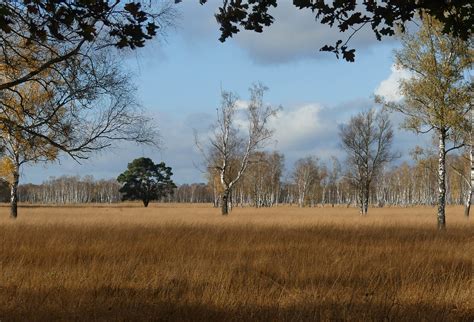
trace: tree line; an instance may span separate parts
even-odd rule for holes
[[[121,195],[119,191],[121,185],[114,179],[107,179],[96,180],[91,176],[62,176],[57,178],[52,177],[41,184],[24,184],[19,186],[18,195],[20,202],[38,204],[68,204],[91,203],[113,203],[121,201]]]
[[[51,178],[39,184],[21,184],[18,189],[19,202],[30,204],[71,204],[94,203],[118,203],[122,201],[123,196],[120,190],[122,186],[116,179],[94,179],[93,176],[63,176],[56,178]],[[173,189],[171,193],[159,199],[158,202],[189,203],[212,203],[214,199],[211,187],[205,183],[192,183],[190,184],[183,184]],[[9,202],[9,191],[7,183],[3,182],[0,185],[0,202]]]
[[[290,169],[285,169],[283,154],[278,152],[258,152],[252,159],[260,161],[249,164],[248,170],[233,191],[231,197],[234,206],[269,207],[285,204],[309,207],[358,206],[358,187],[351,181],[347,167],[335,157],[325,161],[311,155],[297,160]],[[437,205],[437,155],[432,151],[425,151],[418,147],[412,153],[412,162],[404,162],[396,166],[386,166],[372,183],[369,196],[369,204],[377,207],[394,206]],[[40,184],[23,184],[19,186],[18,193],[20,202],[40,204],[98,203],[116,203],[122,201],[121,184],[115,179],[95,179],[91,176],[62,176],[57,178],[51,178]],[[189,203],[211,203],[218,208],[221,203],[221,189],[218,177],[208,173],[208,183],[195,183],[179,185],[170,193],[160,198],[158,202]],[[447,204],[469,206],[468,198],[471,189],[465,176],[469,173],[469,160],[467,154],[449,156],[447,162]],[[4,183],[0,193],[0,200],[5,201],[9,199],[8,185]]]
[[[324,162],[313,156],[298,159],[290,171],[285,171],[282,161],[272,165],[255,163],[249,167],[248,172],[235,188],[231,197],[234,205],[262,207],[283,204],[293,204],[302,207],[329,206],[341,205],[348,206],[355,206],[360,205],[360,190],[357,184],[351,177],[350,169],[334,157],[328,162]],[[368,197],[368,203],[377,207],[394,206],[436,205],[438,189],[437,182],[437,157],[433,153],[422,156],[417,155],[413,162],[404,162],[396,166],[384,166],[370,184]],[[465,205],[468,212],[470,202],[470,186],[464,176],[469,172],[469,161],[465,155],[453,155],[448,158],[447,179],[447,203],[453,205]],[[214,204],[219,205],[221,203],[218,178],[214,177],[208,184],[212,189]],[[276,156],[282,160],[283,154],[275,152],[259,152],[269,158]],[[279,173],[275,177],[271,175],[275,173]],[[415,152],[420,152],[418,147]],[[275,171],[271,171],[273,165]]]

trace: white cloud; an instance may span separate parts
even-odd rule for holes
[[[319,114],[322,109],[321,105],[316,103],[295,107],[289,110],[283,110],[279,112],[277,117],[272,120],[270,126],[275,129],[275,133],[274,137],[277,142],[278,149],[286,150],[304,143],[308,139],[312,140],[320,133],[324,130],[324,125]]]
[[[237,110],[246,110],[248,108],[249,102],[244,100],[238,99],[240,100],[237,100],[235,104],[237,108]]]
[[[403,96],[400,92],[400,81],[410,78],[411,76],[410,72],[406,70],[402,69],[398,67],[394,64],[392,64],[391,69],[391,73],[388,78],[382,81],[375,90],[374,94],[382,96],[387,100],[396,102],[402,100]]]

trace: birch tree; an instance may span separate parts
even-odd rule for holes
[[[10,188],[10,218],[17,218],[18,187],[20,176],[20,167],[26,163],[33,163],[55,161],[58,155],[58,149],[48,143],[48,141],[42,138],[20,130],[16,127],[10,126],[10,122],[0,122],[1,135],[0,139],[3,149],[4,156],[1,160],[0,171],[0,176],[4,178],[9,184]],[[7,118],[17,124],[27,125],[31,119],[30,115],[37,115],[41,109],[45,109],[50,97],[48,93],[43,91],[41,87],[36,84],[30,84],[17,90],[20,94],[22,98],[21,102],[17,101],[17,97],[12,96],[4,97],[0,107],[2,111],[2,118]],[[61,134],[47,128],[42,131],[42,135],[52,138]],[[6,111],[1,108],[6,105],[11,106],[14,110],[10,108]],[[57,116],[60,118],[64,111],[58,111]]]
[[[104,180],[106,179],[96,180],[90,175],[82,178],[78,176],[62,176],[58,178],[52,177],[40,184],[27,184],[19,185],[18,190],[18,198],[20,202],[39,204],[68,204],[97,203],[113,203],[121,201],[121,194],[119,190],[122,186],[114,179]]]
[[[328,176],[329,178],[329,201],[333,208],[335,203],[340,203],[340,182],[339,182],[342,169],[341,165],[339,161],[336,157],[332,156],[332,158],[331,156],[332,166]]]
[[[239,195],[239,200],[241,204],[252,204],[256,207],[269,207],[278,203],[281,179],[284,158],[282,154],[277,152],[270,153],[265,151],[252,154],[251,158],[253,162],[249,164],[247,171],[238,185]]]
[[[276,115],[278,108],[265,104],[263,100],[264,94],[268,89],[261,84],[254,84],[250,89],[250,99],[248,106],[245,110],[245,116],[244,120],[239,120],[238,117],[239,108],[237,95],[230,92],[223,91],[221,95],[221,106],[217,110],[217,120],[210,135],[208,148],[204,147],[196,136],[196,145],[201,150],[205,157],[208,168],[218,173],[221,186],[221,211],[222,215],[227,215],[232,205],[231,198],[232,192],[236,184],[241,180],[249,165],[252,161],[251,158],[253,154],[263,148],[272,136],[273,130],[269,128],[269,122],[272,117]],[[239,123],[243,125],[247,129],[239,128]]]
[[[298,201],[299,207],[304,207],[309,193],[313,190],[313,186],[318,179],[319,175],[319,170],[318,159],[314,157],[306,157],[296,161],[292,177],[297,189]]]
[[[373,109],[366,112],[362,112],[351,118],[347,125],[341,125],[339,133],[343,148],[347,154],[348,177],[357,189],[360,212],[363,216],[367,214],[371,187],[375,177],[381,173],[384,165],[392,161],[397,156],[390,151],[393,140],[393,129],[387,113],[382,111],[378,113]]]
[[[446,156],[449,152],[460,148],[467,144],[467,134],[470,126],[468,118],[472,108],[472,83],[465,77],[467,71],[473,67],[472,54],[472,43],[443,33],[442,23],[428,16],[423,19],[423,23],[416,34],[405,34],[401,36],[402,49],[395,53],[396,65],[412,73],[412,78],[400,81],[400,90],[405,98],[400,102],[385,102],[386,106],[405,115],[404,127],[417,133],[424,133],[433,132],[437,138],[438,146],[438,200],[437,221],[439,229],[445,229],[446,225],[445,207],[446,203]],[[378,99],[383,102],[383,97]]]

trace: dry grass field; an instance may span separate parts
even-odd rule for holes
[[[131,204],[116,206],[62,207],[21,207],[17,221],[8,219],[8,207],[0,208],[0,321],[77,320],[241,321],[246,320],[274,321],[331,320],[372,321],[472,321],[474,317],[472,263],[474,248],[471,222],[463,218],[461,208],[448,208],[448,231],[436,232],[435,208],[393,208],[369,209],[368,217],[360,217],[355,208],[311,208],[281,207],[270,209],[236,208],[228,218],[219,216],[219,211],[208,206],[182,205],[152,205],[147,209]]]

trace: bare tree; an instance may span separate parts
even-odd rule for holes
[[[172,3],[166,0],[146,3],[120,0],[116,1],[87,2],[67,1],[0,1],[0,115],[1,139],[8,148],[9,167],[12,173],[8,175],[12,194],[12,218],[16,217],[16,188],[18,184],[20,164],[55,159],[58,151],[62,151],[77,159],[87,158],[89,153],[110,146],[113,140],[127,140],[143,143],[154,143],[155,137],[148,118],[144,117],[133,95],[134,90],[127,75],[122,72],[114,55],[144,46],[145,42],[166,31],[167,27],[173,25],[177,15]],[[42,104],[31,104],[31,92],[42,94]],[[19,150],[14,146],[23,146]]]
[[[343,148],[347,154],[347,163],[349,171],[348,176],[357,189],[358,193],[358,198],[361,214],[367,214],[368,208],[371,184],[376,176],[383,170],[383,166],[393,160],[397,156],[390,151],[393,139],[393,133],[392,126],[387,113],[382,111],[378,113],[373,109],[352,117],[347,125],[341,125],[339,134],[342,142]]]
[[[304,207],[308,194],[312,189],[319,176],[319,172],[318,159],[314,157],[306,157],[296,161],[292,177],[297,189],[298,199],[298,203],[299,207]]]
[[[332,164],[331,171],[330,169],[328,177],[329,193],[328,191],[329,197],[329,201],[333,208],[335,203],[339,203],[341,202],[340,197],[341,193],[340,192],[340,178],[342,169],[339,161],[336,157],[332,156],[331,158]]]
[[[7,171],[7,177],[11,187],[11,218],[17,218],[17,189],[19,180],[20,166],[28,162],[55,161],[59,151],[64,151],[76,160],[88,158],[91,153],[111,146],[115,140],[124,140],[148,144],[156,144],[156,131],[152,128],[151,120],[144,115],[134,96],[134,89],[127,74],[123,72],[118,61],[108,52],[102,51],[83,56],[79,56],[63,65],[61,70],[54,71],[50,69],[41,73],[36,81],[25,82],[4,90],[0,105],[0,127],[2,134],[0,141],[4,147],[8,161],[2,169]],[[7,67],[3,76],[8,79],[15,79],[18,66],[15,71]]]
[[[213,127],[213,131],[209,139],[209,145],[206,147],[202,145],[196,135],[196,144],[205,157],[208,168],[217,172],[222,187],[221,200],[221,209],[222,215],[227,215],[232,205],[231,197],[233,188],[241,179],[252,161],[251,156],[265,145],[271,137],[273,133],[268,124],[271,117],[275,116],[279,108],[276,108],[270,105],[266,105],[263,100],[264,94],[268,89],[261,84],[254,84],[250,89],[250,100],[245,111],[246,116],[243,122],[247,128],[245,131],[239,127],[239,112],[238,98],[235,94],[223,91],[221,95],[222,96],[221,105],[217,112],[217,121]]]

